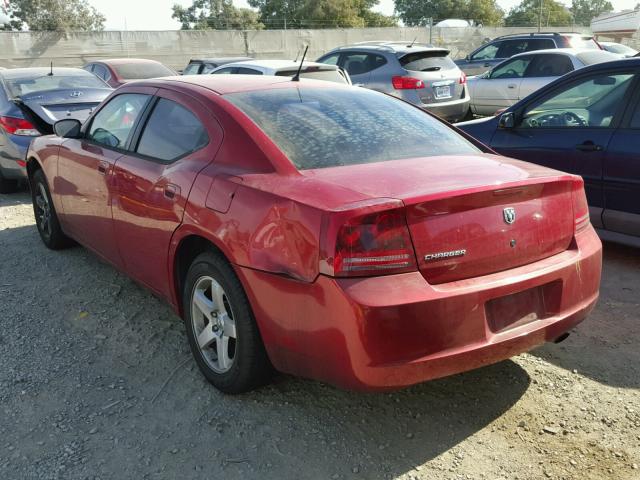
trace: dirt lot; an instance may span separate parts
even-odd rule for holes
[[[640,479],[640,256],[637,250],[606,244],[602,296],[596,311],[561,345],[550,344],[500,364],[389,394],[359,394],[342,391],[314,382],[280,375],[273,385],[247,395],[232,397],[221,395],[204,381],[190,357],[182,323],[165,304],[80,247],[62,252],[47,251],[38,238],[27,193],[0,197],[0,479],[328,479]]]

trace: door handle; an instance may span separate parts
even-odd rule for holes
[[[484,66],[485,67],[489,67],[492,65],[489,63],[484,63],[483,67]]]
[[[164,188],[164,196],[170,200],[174,200],[178,196],[180,192],[180,188],[176,185],[172,184],[166,184]]]
[[[518,86],[515,84],[509,84],[508,83],[507,88],[512,89],[514,89]]]
[[[100,174],[105,175],[107,172],[109,168],[109,163],[104,161],[100,161],[98,164],[97,169]]]
[[[603,147],[600,145],[596,145],[594,142],[590,141],[586,141],[581,144],[579,144],[575,146],[576,150],[577,150],[585,152],[602,151]]]

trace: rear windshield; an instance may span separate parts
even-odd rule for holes
[[[448,52],[444,51],[425,51],[421,52],[409,53],[399,58],[400,63],[406,70],[413,71],[420,71],[424,72],[444,70],[449,69],[457,67],[456,66],[452,59],[448,56]]]
[[[288,157],[299,170],[379,162],[408,158],[477,153],[478,149],[452,129],[419,109],[392,97],[365,89],[346,88],[342,89],[328,88],[288,88],[275,90],[242,92],[225,95],[226,99],[242,110],[269,136]]]
[[[159,63],[148,63],[134,63],[118,65],[112,65],[112,67],[116,72],[120,78],[128,80],[152,78],[168,76],[172,76],[176,74],[167,67]]]
[[[337,70],[319,70],[314,68],[312,69],[306,69],[301,71],[300,78],[308,78],[318,80],[322,80],[335,82],[345,84],[343,83],[347,83],[345,77]],[[296,74],[297,70],[288,70],[284,71],[280,71],[276,72],[275,76],[290,76],[292,77]]]
[[[78,75],[44,75],[37,77],[9,78],[5,78],[5,84],[9,92],[11,97],[15,98],[35,92],[50,90],[61,89],[96,88],[109,88],[107,84],[90,73]]]

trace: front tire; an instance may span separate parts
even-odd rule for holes
[[[183,309],[185,317],[185,324],[190,347],[199,368],[208,381],[222,392],[233,394],[246,392],[266,383],[270,380],[272,369],[248,300],[242,286],[229,263],[221,255],[210,252],[205,252],[196,258],[187,273],[183,295]]]
[[[33,175],[31,183],[31,192],[35,218],[38,231],[42,240],[46,247],[53,250],[57,250],[70,247],[74,242],[64,234],[60,226],[55,208],[52,202],[47,181],[45,176],[42,170],[37,170]]]

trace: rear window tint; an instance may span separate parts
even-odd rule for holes
[[[396,159],[477,153],[478,149],[452,129],[419,109],[387,95],[363,89],[305,88],[307,89],[289,88],[275,90],[242,92],[225,95],[226,99],[238,107],[258,125],[279,147],[299,170],[389,161]]]
[[[175,102],[161,98],[155,106],[141,136],[137,149],[137,153],[164,161],[169,162],[200,149],[209,142],[205,128],[195,115],[185,108]]]
[[[11,97],[18,97],[36,92],[59,89],[103,88],[109,88],[108,85],[94,75],[83,70],[79,70],[78,74],[72,75],[55,75],[51,76],[46,74],[39,76],[32,76],[21,78],[7,78],[5,75],[5,84],[9,92]]]
[[[176,75],[173,71],[167,67],[159,63],[148,63],[134,63],[118,65],[112,65],[112,67],[121,78],[129,80],[138,79],[154,78],[158,77],[171,76]]]
[[[445,51],[427,51],[423,52],[416,52],[407,54],[399,58],[399,62],[406,70],[413,71],[420,71],[424,72],[444,70],[449,69],[456,68],[455,64]]]

